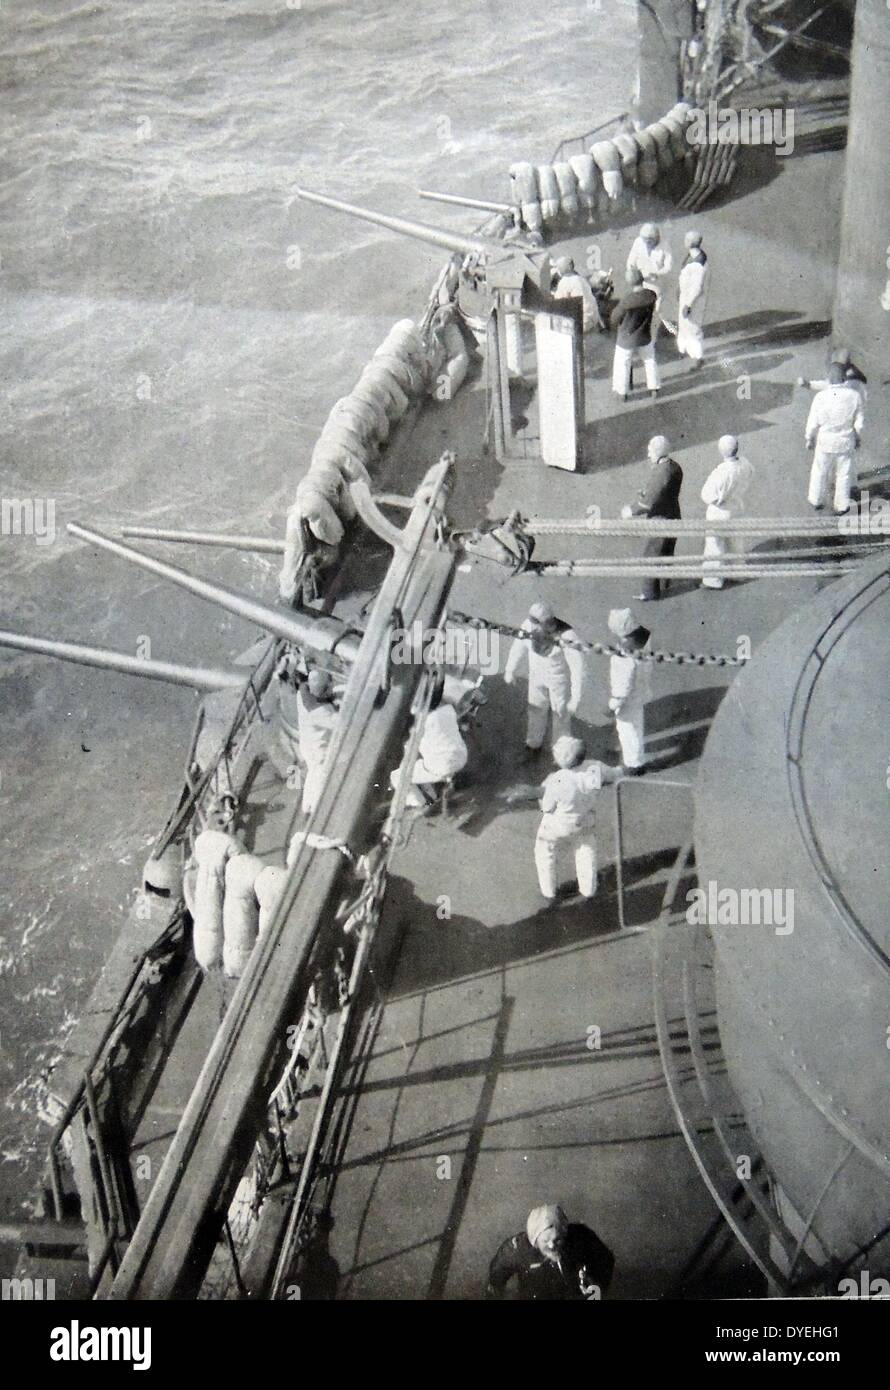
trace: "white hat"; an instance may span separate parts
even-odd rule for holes
[[[728,434],[721,437],[718,441],[718,449],[721,455],[725,457],[732,457],[738,452],[739,446],[739,440],[733,435]]]
[[[544,624],[552,622],[555,616],[554,611],[548,603],[541,601],[533,603],[529,611],[529,616],[535,623]]]
[[[653,436],[649,441],[649,450],[655,454],[657,458],[663,458],[670,452],[670,443],[667,437],[663,435]]]
[[[571,257],[563,256],[555,259],[552,267],[554,271],[560,275],[565,275],[574,272],[574,263]]]
[[[660,237],[660,231],[657,225],[648,221],[640,228],[640,235],[643,239],[650,240],[658,240]]]
[[[701,246],[703,239],[702,233],[694,229],[687,232],[684,239],[685,245],[688,248],[698,247]]]
[[[608,628],[616,636],[623,639],[628,637],[639,628],[640,624],[630,608],[612,609],[608,616]]]
[[[553,747],[553,759],[558,768],[564,769],[573,767],[583,759],[585,750],[583,742],[577,738],[569,736],[562,736],[555,743]]]

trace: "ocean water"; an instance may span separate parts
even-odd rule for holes
[[[53,502],[56,540],[0,534],[1,626],[95,643],[172,659],[223,660],[244,648],[254,635],[241,624],[135,568],[66,537],[63,524],[76,519],[112,532],[126,522],[275,531],[330,405],[349,388],[393,320],[421,310],[444,253],[294,200],[295,185],[469,231],[475,216],[417,200],[421,186],[501,199],[507,195],[507,166],[516,159],[547,160],[560,138],[581,132],[629,107],[635,65],[634,0],[387,0],[118,0],[114,3],[4,0],[0,50],[0,496]],[[8,1215],[26,1209],[42,1165],[45,1077],[78,1015],[140,878],[141,864],[177,790],[197,697],[185,690],[0,651],[0,1193]],[[273,596],[274,567],[267,558],[182,550],[177,562],[246,591]]]

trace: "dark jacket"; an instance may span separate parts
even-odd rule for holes
[[[605,1297],[614,1269],[614,1255],[592,1230],[582,1224],[569,1224],[560,1261],[555,1263],[545,1258],[529,1241],[524,1231],[504,1242],[499,1248],[490,1264],[488,1294],[490,1298],[502,1296],[510,1279],[516,1277],[519,1299],[538,1301],[590,1299],[594,1296],[581,1293],[581,1285],[598,1287],[600,1297]]]
[[[644,347],[652,341],[652,321],[657,299],[656,292],[641,286],[632,290],[622,298],[612,312],[610,319],[612,329],[617,331],[617,345],[627,349]]]
[[[637,500],[632,506],[632,515],[668,519],[679,519],[681,515],[679,499],[683,478],[683,473],[679,464],[667,456],[651,466],[646,482],[639,492]]]

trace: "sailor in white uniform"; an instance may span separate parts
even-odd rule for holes
[[[333,680],[328,672],[313,669],[297,693],[297,724],[300,756],[307,767],[303,785],[301,810],[310,816],[314,811],[323,787],[326,757],[339,714],[334,701]]]
[[[673,266],[672,252],[662,238],[660,230],[654,223],[646,223],[641,228],[639,234],[633,243],[627,259],[626,270],[636,269],[642,274],[644,287],[653,290],[657,297],[656,310],[660,307],[661,299],[664,286]]]
[[[580,639],[568,624],[557,618],[548,603],[536,602],[520,629],[524,635],[514,640],[507,660],[504,676],[506,684],[512,684],[523,662],[528,662],[528,704],[526,748],[529,753],[539,750],[543,745],[547,729],[548,713],[552,715],[552,743],[571,733],[571,718],[578,708],[584,681],[584,662],[582,652],[566,644],[580,644]]]
[[[739,441],[735,436],[725,435],[718,440],[718,447],[722,460],[710,473],[701,491],[701,498],[706,504],[706,520],[728,520],[738,513],[754,473],[752,464],[739,453]],[[734,548],[732,538],[720,535],[706,535],[704,546],[704,561],[731,554]],[[725,580],[718,574],[706,574],[702,581],[703,587],[719,589],[723,587]]]
[[[555,899],[558,882],[558,858],[560,847],[573,852],[578,888],[584,898],[593,898],[597,888],[597,870],[595,828],[595,807],[602,785],[616,777],[616,771],[595,760],[585,760],[584,744],[578,739],[567,737],[558,740],[552,753],[558,770],[544,780],[540,805],[543,814],[535,839],[534,856],[540,891],[546,899]]]
[[[621,652],[610,657],[609,675],[610,685],[609,709],[614,713],[624,769],[630,775],[640,775],[645,765],[645,705],[650,693],[650,667],[648,662],[637,660],[634,654],[643,651],[650,637],[650,632],[638,622],[630,609],[616,609],[609,613],[608,624],[610,631],[618,640]]]
[[[858,448],[864,423],[864,402],[860,386],[847,381],[844,366],[835,362],[829,369],[828,386],[816,394],[811,405],[805,432],[806,448],[814,450],[807,500],[818,511],[824,507],[833,484],[835,513],[842,514],[850,508],[851,488],[856,479],[855,452]]]
[[[704,345],[703,329],[710,275],[708,258],[702,246],[702,234],[696,231],[691,231],[686,234],[687,255],[679,275],[678,290],[679,297],[676,346],[679,353],[691,358],[694,370],[703,365]]]
[[[558,279],[552,294],[555,299],[574,298],[581,299],[583,318],[582,324],[583,332],[586,336],[596,330],[602,330],[603,325],[598,305],[589,282],[576,271],[574,261],[569,257],[560,257],[554,263],[553,269]]]
[[[425,719],[417,750],[418,754],[411,776],[411,785],[405,799],[406,807],[423,808],[433,803],[436,789],[463,769],[468,761],[468,750],[461,731],[457,712],[454,705],[443,700],[443,688],[441,685],[434,695]],[[390,783],[394,790],[398,787],[400,769],[391,774]]]

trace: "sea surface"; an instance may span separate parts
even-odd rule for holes
[[[286,506],[331,403],[347,391],[394,319],[420,313],[444,253],[295,200],[297,183],[366,205],[470,231],[477,216],[418,201],[418,186],[504,199],[510,162],[549,160],[557,143],[629,108],[635,72],[634,0],[354,0],[121,0],[96,6],[65,0],[3,0],[0,34],[0,499],[31,499],[55,509],[55,540],[0,534],[0,626],[174,659],[223,661],[248,645],[256,634],[212,607],[64,534],[69,519],[112,531],[129,523],[281,532]],[[177,793],[197,697],[187,690],[0,651],[0,1218],[27,1210],[42,1167],[46,1076],[75,1022],[137,886],[147,849]],[[265,557],[163,548],[166,557],[242,590],[274,597],[274,565]]]

